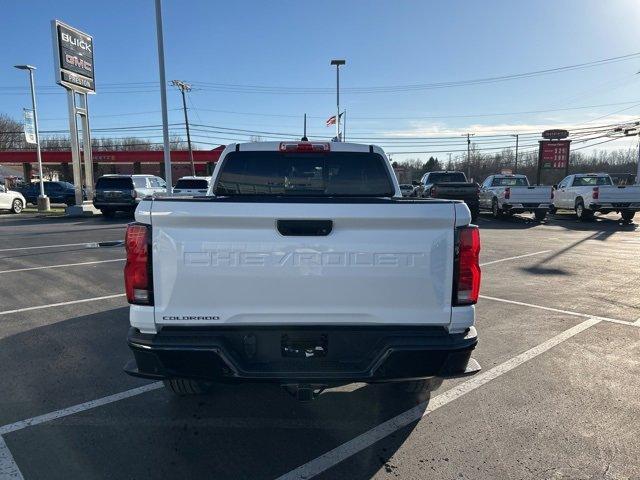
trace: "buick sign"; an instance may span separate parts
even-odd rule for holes
[[[91,36],[57,20],[52,20],[53,45],[55,62],[54,64],[57,83],[71,89],[89,93],[95,92],[93,50],[93,40]]]
[[[549,129],[551,130],[546,130],[542,132],[542,136],[544,139],[553,140],[558,140],[566,138],[569,136],[569,132],[567,130],[561,129]]]

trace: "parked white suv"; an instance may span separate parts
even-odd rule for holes
[[[577,174],[566,176],[554,189],[553,210],[574,210],[579,220],[590,220],[596,211],[605,214],[613,211],[620,213],[624,222],[630,222],[637,211],[640,211],[640,185],[614,185],[611,178],[608,174],[600,173],[598,174]]]

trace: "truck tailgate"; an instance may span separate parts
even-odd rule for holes
[[[598,203],[636,203],[640,202],[640,186],[636,185],[631,185],[627,186],[599,186],[599,194]]]
[[[153,200],[151,213],[155,323],[164,325],[261,324],[383,324],[449,325],[451,318],[455,209],[453,203],[436,201],[371,203],[363,202],[334,203],[244,202]],[[300,224],[303,231],[314,233],[313,228],[331,230],[327,235],[317,230],[312,236],[298,236]],[[301,224],[300,219],[333,222]],[[278,228],[278,219],[287,221]]]
[[[520,203],[524,204],[531,203],[550,203],[551,199],[551,194],[552,188],[549,186],[530,186],[528,187],[524,186],[522,187],[510,187],[511,192],[509,201],[512,203]]]

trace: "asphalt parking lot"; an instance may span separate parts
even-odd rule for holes
[[[129,377],[121,369],[130,356],[125,340],[128,324],[128,308],[122,292],[123,238],[127,218],[78,220],[62,218],[41,219],[31,215],[0,215],[0,478],[50,479],[91,478],[228,478],[232,479],[505,478],[640,478],[640,225],[620,225],[616,214],[581,224],[571,215],[553,216],[543,225],[521,215],[505,221],[481,217],[483,281],[476,317],[481,341],[474,355],[484,370],[473,377],[445,381],[426,404],[416,397],[391,395],[384,386],[353,385],[324,392],[314,403],[299,403],[275,385],[220,386],[214,394],[198,398],[175,398],[157,384]]]

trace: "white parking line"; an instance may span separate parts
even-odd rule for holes
[[[512,257],[505,258],[497,260],[487,262],[480,264],[481,267],[507,261],[512,260],[538,255],[546,253],[549,253],[553,250],[545,250],[543,251],[535,252],[521,255]]]
[[[37,249],[58,248],[76,246],[83,246],[87,248],[97,248],[101,242],[85,242],[81,243],[60,244],[52,245],[36,246],[26,247],[22,247],[8,248],[0,249],[0,252],[21,251],[26,250]]]
[[[23,477],[16,463],[3,438],[0,435],[0,479],[4,479],[23,480]]]
[[[122,258],[120,259],[116,259],[96,261],[84,262],[54,265],[48,266],[32,267],[16,269],[0,271],[0,274],[12,273],[19,272],[39,270],[48,269],[69,267],[87,265],[107,263],[114,262],[119,262],[127,260]]]
[[[122,293],[103,296],[70,301],[43,305],[37,306],[28,307],[17,309],[4,311],[0,311],[0,315],[4,315],[29,311],[48,308],[83,303],[97,301],[126,296]]]
[[[0,435],[4,435],[27,427],[36,425],[92,409],[158,389],[164,385],[161,381],[149,384],[86,402],[20,421],[0,427]]]
[[[480,295],[480,298],[504,303],[540,309],[573,316],[577,316],[585,318],[596,318],[603,321],[631,326],[636,326],[640,327],[640,319],[635,322],[600,316],[590,315],[583,313],[559,309],[548,307],[517,301],[482,295]]]
[[[421,418],[497,378],[600,322],[599,318],[590,318],[531,349],[485,372],[476,375],[470,379],[438,395],[428,402],[423,403],[373,428],[332,450],[284,475],[280,476],[277,480],[309,479],[325,471],[346,459],[360,452],[393,433],[421,419]]]

